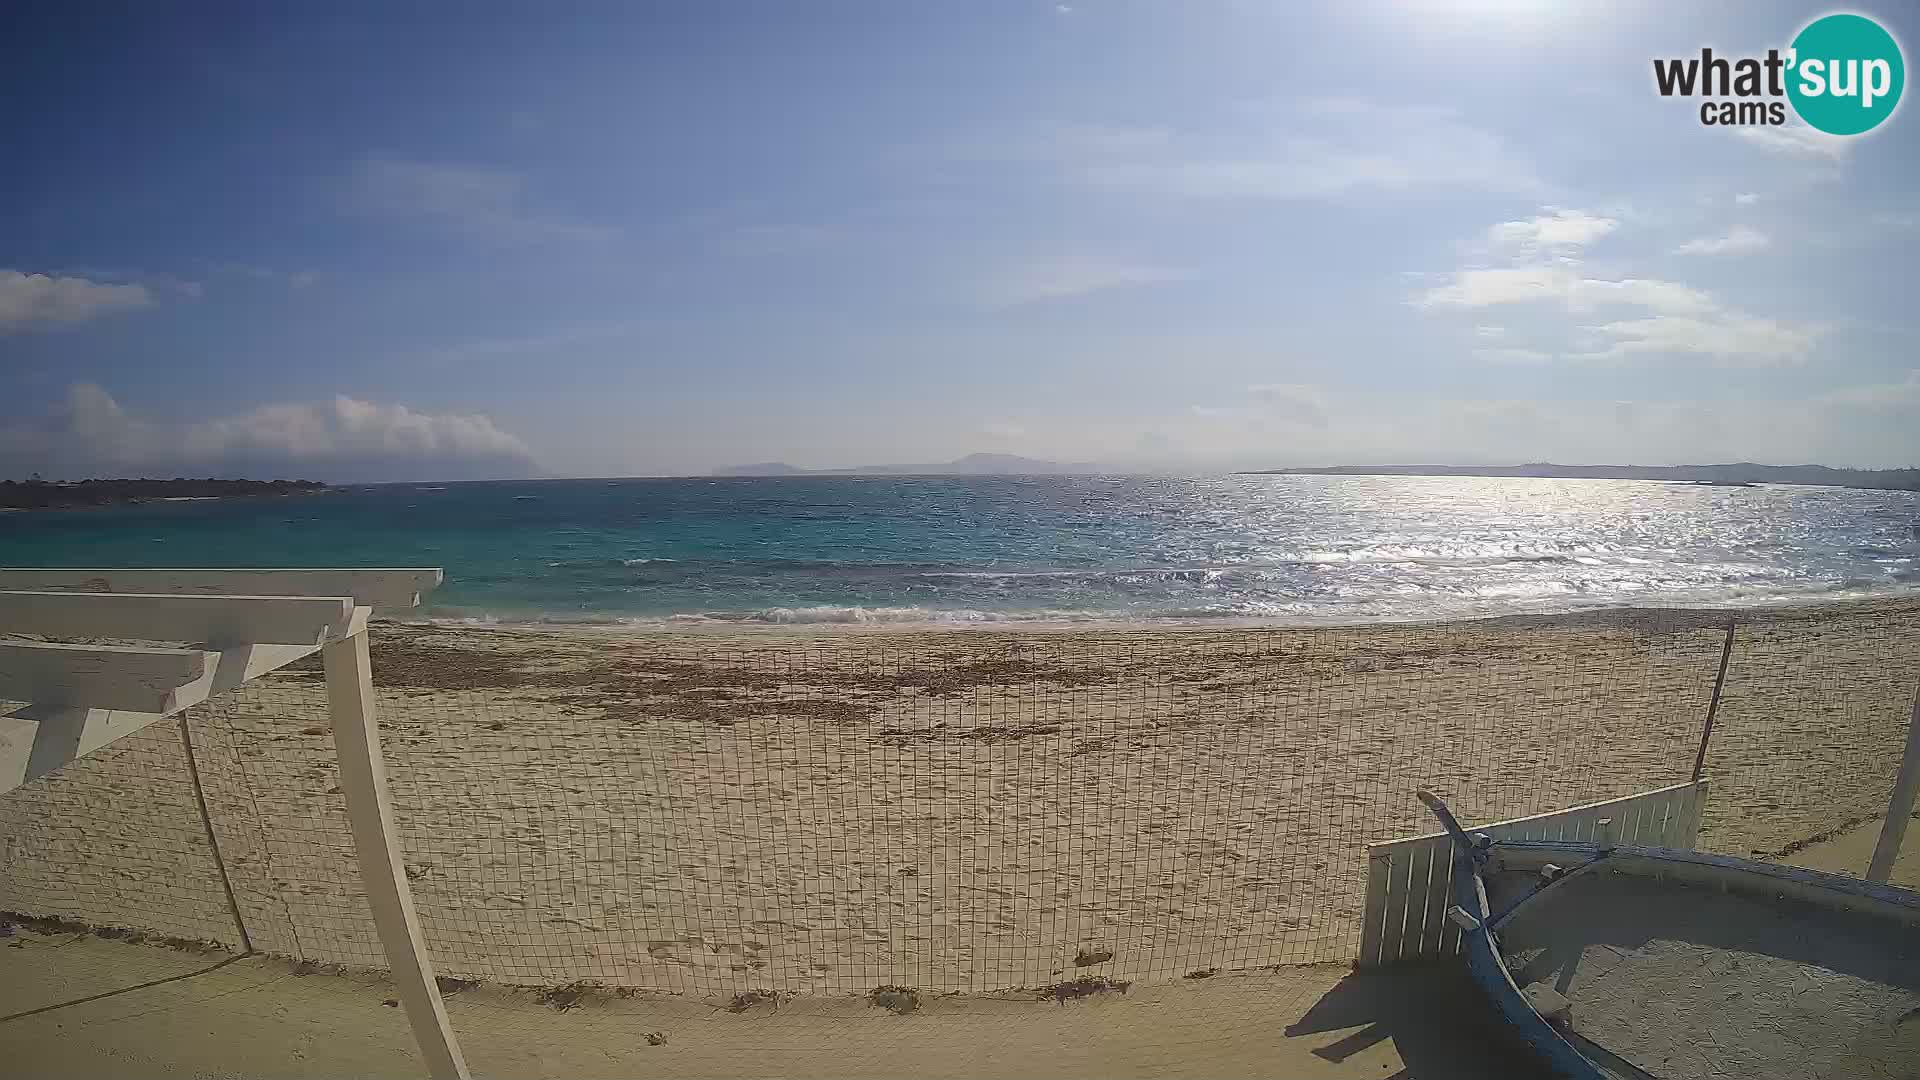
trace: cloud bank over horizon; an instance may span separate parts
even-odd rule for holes
[[[172,426],[133,416],[100,386],[82,383],[69,386],[65,401],[39,418],[0,425],[0,475],[22,477],[37,472],[47,479],[144,476],[323,480],[327,483],[518,478],[538,473],[527,445],[485,416],[430,414],[397,404],[379,404],[338,394],[329,401],[262,406],[237,415]]]

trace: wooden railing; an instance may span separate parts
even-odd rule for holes
[[[0,633],[13,639],[0,641],[0,698],[30,703],[0,718],[0,793],[55,771],[73,760],[316,651],[322,653],[342,790],[363,883],[394,981],[429,1071],[436,1080],[468,1077],[439,993],[417,919],[394,826],[374,705],[366,627],[372,609],[410,609],[443,578],[438,569],[360,570],[100,570],[2,569],[0,573]],[[205,822],[205,802],[196,771],[193,780]],[[217,861],[217,840],[208,829]]]
[[[1459,952],[1459,929],[1443,915],[1451,899],[1453,862],[1450,838],[1444,832],[1368,845],[1368,882],[1357,966],[1372,968],[1450,956]],[[1556,840],[1593,843],[1604,834],[1615,843],[1691,850],[1697,836],[1709,779],[1704,779],[1554,812],[1486,825],[1467,824],[1470,831],[1505,840]]]

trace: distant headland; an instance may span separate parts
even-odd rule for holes
[[[201,479],[179,478],[171,479],[92,479],[70,482],[0,480],[0,509],[15,510],[91,507],[173,500],[177,501],[242,497],[307,495],[326,490],[327,484],[309,480],[289,480]]]
[[[1920,468],[1876,470],[1836,468],[1819,465],[1772,466],[1746,462],[1724,464],[1663,466],[1528,464],[1508,466],[1398,465],[1348,465],[1246,471],[1245,475],[1299,474],[1303,475],[1461,476],[1647,480],[1729,486],[1749,486],[1765,483],[1901,490],[1920,490]]]

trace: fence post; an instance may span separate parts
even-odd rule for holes
[[[1900,851],[1920,783],[1920,686],[1917,686],[1914,706],[1910,717],[1904,753],[1890,799],[1887,813],[1867,873],[1867,880],[1883,883],[1887,881]]]
[[[468,1080],[469,1075],[441,999],[414,909],[394,825],[374,706],[367,632],[363,630],[323,646],[324,669],[343,792],[364,885],[390,969],[418,1045],[434,1080]]]
[[[253,955],[254,948],[232,885],[212,822],[189,728],[188,711],[179,713],[179,729],[189,776],[215,868],[220,878],[224,892],[242,947],[242,955]]]
[[[1720,703],[1739,618],[1733,615],[1729,618],[1720,662],[1691,777],[1692,781],[1699,781],[1703,774],[1705,760],[1715,720]]]

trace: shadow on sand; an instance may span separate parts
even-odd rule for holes
[[[1511,1046],[1479,990],[1459,967],[1439,966],[1349,975],[1320,998],[1285,1032],[1289,1037],[1358,1029],[1313,1053],[1336,1063],[1388,1039],[1405,1066],[1386,1080],[1480,1080],[1491,1075],[1525,1080],[1548,1075],[1533,1061]]]

